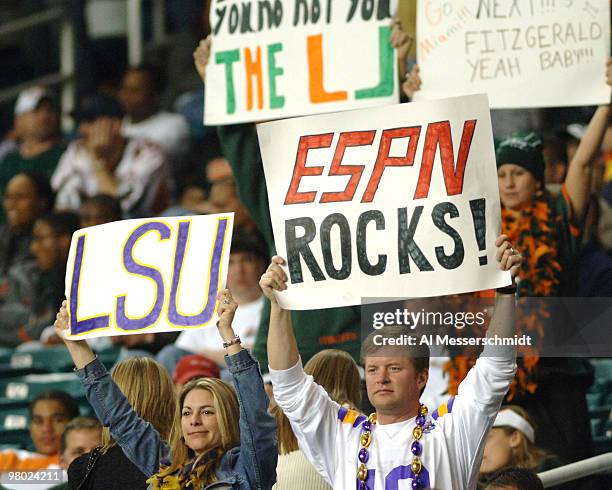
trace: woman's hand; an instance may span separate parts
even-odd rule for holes
[[[69,317],[67,309],[67,302],[68,301],[64,300],[56,316],[56,320],[54,324],[55,332],[61,339],[65,339],[65,336],[70,334]]]
[[[209,60],[212,40],[211,35],[200,41],[200,42],[193,54],[195,66],[203,82],[205,83],[206,75],[206,68]]]
[[[67,308],[67,301],[64,300],[60,309],[56,316],[56,320],[54,326],[56,333],[64,342],[74,362],[77,369],[81,369],[95,359],[95,355],[85,340],[73,340],[66,338],[70,333],[70,325],[69,314]]]
[[[221,337],[224,342],[228,342],[233,341],[236,337],[232,324],[235,313],[238,306],[237,303],[233,298],[229,289],[225,289],[220,291],[217,297],[219,301],[218,311],[219,318],[217,325],[218,330]],[[238,343],[228,347],[227,351],[230,356],[241,350],[241,345]]]
[[[274,256],[267,270],[261,277],[259,284],[265,296],[270,300],[273,305],[278,305],[274,290],[275,291],[282,291],[287,289],[287,276],[280,266],[286,262],[281,256]]]
[[[515,280],[519,273],[524,259],[522,255],[518,251],[513,248],[506,235],[503,234],[497,237],[495,244],[497,248],[496,253],[496,259],[501,270],[510,271],[513,283],[514,284]]]

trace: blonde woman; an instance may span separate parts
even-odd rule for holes
[[[178,405],[162,400],[158,393],[147,394],[148,399],[161,411],[166,404],[175,415],[168,415],[167,420],[174,420],[168,442],[168,434],[160,432],[131,408],[129,398],[123,395],[84,341],[66,341],[89,400],[102,423],[110,428],[110,433],[127,457],[146,477],[151,489],[205,489],[210,488],[243,490],[252,489],[263,490],[271,488],[276,478],[277,448],[275,438],[276,427],[274,419],[267,413],[268,400],[257,363],[242,346],[231,325],[237,305],[227,289],[219,294],[219,316],[218,329],[226,350],[226,359],[236,390],[219,380],[210,379],[190,381],[181,392]],[[62,338],[68,329],[68,315],[64,304],[57,317],[56,328]],[[107,474],[107,479],[120,478],[117,469]],[[112,485],[104,488],[140,488],[136,486],[122,486]]]
[[[481,481],[487,482],[488,477],[505,468],[512,467],[520,467],[538,472],[550,469],[561,464],[557,457],[535,445],[535,429],[530,417],[524,409],[518,406],[510,405],[500,410],[488,435],[484,450],[482,463],[480,469]]]
[[[328,393],[331,398],[347,409],[357,412],[361,403],[361,381],[357,365],[353,359],[347,352],[335,349],[329,349],[318,352],[306,363],[304,370],[319,385]],[[297,488],[304,490],[328,490],[332,488],[316,470],[299,448],[297,440],[288,419],[279,407],[275,406],[272,411],[277,420],[278,428],[279,457],[277,468],[277,483],[273,488],[277,490],[293,490]]]
[[[87,345],[84,341],[78,344],[72,341],[66,341],[76,365],[86,393],[102,425],[102,445],[91,453],[82,455],[71,464],[68,470],[68,475],[71,488],[96,489],[126,488],[135,489],[147,489],[148,468],[153,466],[160,453],[152,454],[144,466],[136,464],[140,445],[147,444],[151,437],[150,433],[155,433],[158,439],[166,440],[169,436],[172,426],[175,402],[174,387],[168,374],[163,367],[150,358],[129,358],[115,366],[110,376],[99,360],[92,355],[92,361],[83,366],[79,360],[78,349]],[[129,418],[117,418],[118,413],[125,413],[142,422],[137,427]],[[121,442],[127,437],[139,442],[138,445],[127,446]],[[93,399],[100,400],[96,404]]]

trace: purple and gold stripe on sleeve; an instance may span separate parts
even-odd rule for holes
[[[452,409],[454,401],[454,397],[451,397],[447,402],[442,404],[435,410],[434,411],[431,416],[433,420],[437,420],[440,417],[452,412]]]
[[[338,414],[338,418],[341,422],[345,423],[350,424],[354,427],[360,426],[362,422],[366,420],[367,417],[354,410],[348,409],[344,407],[340,407]]]

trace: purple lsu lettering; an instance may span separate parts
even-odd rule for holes
[[[219,278],[228,221],[223,218],[218,220],[210,262],[207,292],[204,305],[199,313],[188,315],[179,313],[177,303],[177,295],[189,234],[191,221],[183,221],[179,223],[176,244],[168,311],[168,323],[178,327],[206,325],[212,318],[215,310],[217,293],[219,288]],[[156,287],[155,301],[147,314],[139,318],[131,318],[127,315],[125,307],[126,295],[117,296],[115,314],[117,328],[126,331],[137,331],[151,326],[156,323],[163,310],[165,294],[164,280],[159,270],[138,263],[133,256],[133,250],[138,240],[146,234],[154,231],[158,233],[160,240],[167,240],[171,238],[172,230],[167,224],[159,221],[151,221],[141,225],[132,232],[125,243],[123,251],[123,265],[128,273],[141,276],[152,280]],[[109,327],[110,315],[104,314],[79,320],[78,315],[81,271],[85,255],[85,234],[77,238],[75,259],[69,297],[70,325],[72,334],[82,334]]]
[[[401,465],[392,469],[385,478],[384,490],[398,490],[399,486],[399,481],[416,478],[412,470],[410,465]],[[429,474],[426,468],[422,467],[419,477],[422,486],[418,488],[429,488],[430,484]],[[369,469],[367,475],[367,481],[366,479],[367,488],[375,489],[375,479],[376,469]],[[356,490],[360,490],[360,480],[356,479]]]

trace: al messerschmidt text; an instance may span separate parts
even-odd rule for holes
[[[527,345],[532,346],[532,341],[531,337],[527,335],[508,337],[492,336],[494,337],[456,337],[449,335],[443,335],[423,334],[418,342],[418,345],[437,345],[460,346],[483,346],[490,345],[494,346]],[[374,344],[378,346],[390,346],[417,345],[417,336],[407,334],[394,337],[385,337],[381,335],[375,335],[373,339]]]

